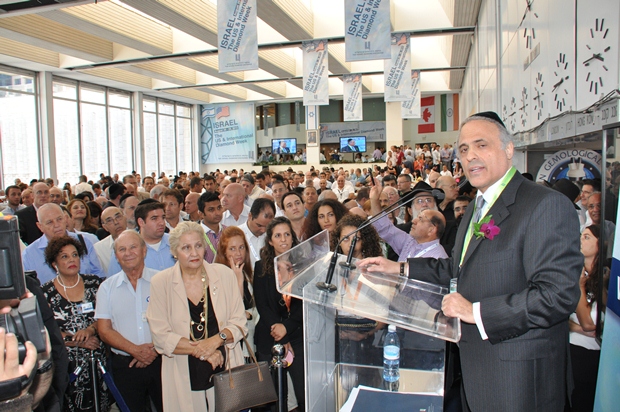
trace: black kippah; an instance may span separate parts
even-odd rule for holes
[[[482,112],[474,114],[472,117],[483,117],[494,121],[500,124],[506,129],[505,125],[501,119],[497,114],[497,113],[490,111],[485,111],[487,112]]]

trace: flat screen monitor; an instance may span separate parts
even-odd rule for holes
[[[272,154],[295,154],[297,151],[297,142],[295,138],[286,138],[282,139],[272,139]]]
[[[348,137],[340,137],[340,153],[361,153],[366,152],[366,136],[350,136]]]

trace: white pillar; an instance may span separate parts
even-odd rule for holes
[[[399,146],[404,143],[403,132],[403,120],[401,117],[401,102],[386,102],[386,151],[390,150],[390,147],[394,145]]]
[[[40,169],[41,177],[51,177],[57,179],[56,157],[55,150],[54,116],[53,103],[53,77],[51,72],[38,72],[39,96],[40,132],[41,143],[39,156],[40,162]],[[47,152],[48,156],[44,156]],[[61,182],[56,183],[61,184]]]
[[[304,136],[306,144],[306,161],[307,165],[315,165],[315,168],[318,168],[320,164],[320,134],[319,127],[320,123],[319,112],[319,106],[306,106],[306,136]],[[311,130],[315,131],[317,134],[317,141],[318,145],[315,147],[308,147],[307,142],[307,132]]]

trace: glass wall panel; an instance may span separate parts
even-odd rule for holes
[[[157,128],[157,115],[154,113],[143,112],[144,124],[144,140],[143,144],[144,152],[144,169],[145,175],[149,175],[153,172],[156,172],[159,176],[158,157]]]
[[[192,130],[191,119],[178,117],[177,120],[177,161],[178,169],[187,172],[192,170]]]
[[[129,109],[125,109],[114,107],[109,107],[109,114],[110,151],[110,162],[112,173],[117,173],[121,176],[128,174],[133,170],[133,158],[132,131],[131,112]],[[110,102],[113,100],[111,96]]]
[[[97,180],[100,173],[110,174],[108,163],[107,127],[106,114],[106,109],[104,105],[98,105],[86,103],[81,103],[82,143],[82,167],[83,173],[91,180]]]
[[[177,173],[175,153],[176,148],[175,139],[175,125],[173,116],[166,116],[160,115],[158,119],[159,133],[158,140],[159,138],[160,172],[164,172],[168,175],[173,175]]]
[[[61,186],[66,182],[73,184],[78,183],[78,178],[81,173],[80,160],[78,114],[78,106],[77,101],[72,101],[54,98],[54,120],[56,163],[58,184]]]
[[[1,186],[3,188],[14,183],[15,179],[19,178],[24,182],[28,182],[32,179],[40,177],[36,106],[35,95],[8,91],[20,89],[12,87],[10,81],[15,81],[17,77],[23,85],[26,76],[16,76],[1,73],[0,78],[1,85],[0,89],[0,148],[2,172]],[[28,78],[32,85],[33,77]]]

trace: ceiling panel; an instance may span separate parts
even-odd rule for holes
[[[328,35],[329,45],[329,72],[334,75],[355,72],[369,73],[364,78],[364,95],[381,93],[383,61],[345,62],[343,10],[345,0],[257,0],[259,51],[259,71],[219,73],[217,51],[213,48],[217,43],[217,0],[100,0],[80,3],[66,8],[36,8],[26,14],[0,16],[0,64],[20,59],[20,68],[32,61],[35,68],[47,67],[57,75],[85,75],[111,82],[128,85],[158,93],[169,93],[192,101],[269,100],[299,99],[301,92],[302,55],[299,42]],[[412,63],[415,68],[432,69],[424,78],[432,80],[432,91],[458,92],[462,86],[463,70],[442,70],[449,67],[462,67],[467,64],[471,48],[472,28],[477,22],[481,0],[393,0],[392,30],[412,32]],[[453,34],[444,31],[467,27],[470,32]],[[435,31],[431,35],[421,29]]]

